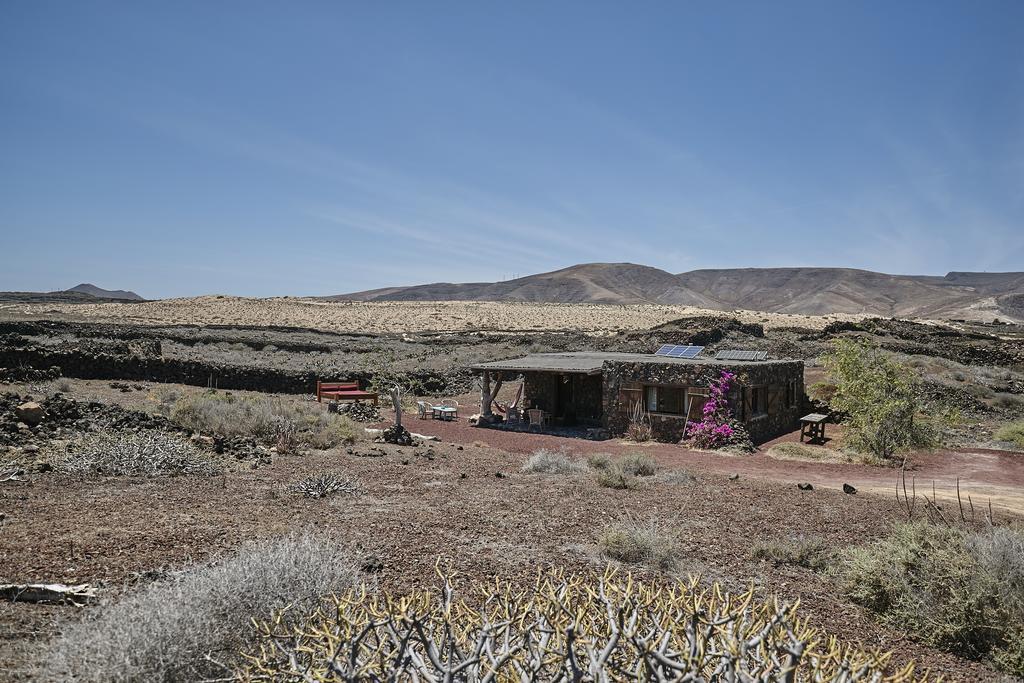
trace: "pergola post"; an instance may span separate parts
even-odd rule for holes
[[[490,387],[490,372],[485,369],[482,373],[481,384],[481,415],[483,420],[489,421],[492,416],[492,412],[491,407],[492,399]]]

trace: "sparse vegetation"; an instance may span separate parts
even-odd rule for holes
[[[790,537],[782,539],[767,540],[756,543],[751,550],[751,555],[754,559],[769,561],[775,566],[791,565],[818,571],[825,569],[828,565],[830,554],[823,541],[817,538]]]
[[[998,430],[995,435],[996,440],[1010,443],[1020,449],[1024,449],[1024,421],[1017,422],[1005,425]]]
[[[639,486],[639,482],[635,475],[625,470],[622,465],[621,461],[616,461],[604,468],[596,470],[596,481],[602,487],[622,490],[633,489]]]
[[[880,349],[862,342],[845,339],[834,340],[832,350],[823,360],[835,381],[836,391],[830,402],[831,406],[847,416],[846,441],[852,449],[871,453],[886,461],[899,452],[915,448],[930,448],[936,444],[935,430],[919,415],[917,378],[910,368],[898,362]]]
[[[980,530],[923,522],[911,522],[898,525],[891,535],[865,546],[849,549],[846,554],[846,565],[841,574],[845,592],[851,599],[877,613],[882,621],[908,631],[924,642],[970,658],[989,659],[1003,670],[1024,677],[1024,529],[988,526]]]
[[[637,401],[632,408],[625,435],[628,440],[639,443],[647,442],[651,440],[653,435],[653,430],[649,413],[644,410],[641,403]]]
[[[567,475],[578,474],[586,471],[586,465],[579,461],[571,458],[564,452],[556,452],[545,449],[540,449],[531,454],[522,468],[524,472],[533,473]]]
[[[599,536],[598,543],[602,552],[606,557],[628,564],[646,564],[657,569],[665,571],[673,568],[678,560],[680,552],[676,539],[655,520],[646,520],[626,519],[606,527]]]
[[[624,456],[620,461],[623,471],[634,476],[654,476],[656,468],[655,461],[648,455],[641,453],[631,453]]]
[[[587,465],[595,471],[600,471],[609,469],[613,463],[612,455],[605,453],[598,453],[588,456],[587,461]]]
[[[89,611],[82,620],[71,624],[49,645],[40,665],[44,680],[127,683],[131,682],[201,680],[224,676],[242,648],[256,640],[252,619],[267,619],[287,606],[295,610],[314,610],[324,595],[351,587],[357,574],[345,551],[329,539],[304,535],[246,545],[239,552],[212,563],[192,568],[128,594],[109,605]]]
[[[156,431],[134,432],[104,432],[88,434],[78,442],[69,446],[66,454],[56,459],[55,466],[59,471],[75,474],[109,476],[136,476],[211,475],[220,473],[221,467],[205,453],[195,446],[179,436]]]
[[[452,671],[460,672],[452,680],[478,681],[503,680],[564,680],[575,670],[580,680],[678,680],[718,680],[722,671],[734,672],[737,680],[797,680],[812,683],[864,680],[892,683],[925,680],[908,669],[892,670],[888,656],[842,645],[800,624],[796,606],[755,599],[753,591],[728,597],[722,586],[698,587],[696,581],[665,583],[621,578],[613,574],[570,576],[555,573],[542,576],[527,590],[508,580],[478,585],[468,599],[460,597],[448,578],[438,590],[419,590],[403,597],[356,588],[334,598],[333,603],[311,614],[286,636],[277,620],[262,626],[262,643],[236,674],[241,681],[447,680]]]
[[[307,498],[325,498],[340,494],[349,495],[357,495],[360,489],[357,483],[350,478],[334,473],[326,472],[307,477],[289,486],[289,491],[303,496]]]
[[[179,424],[193,431],[225,437],[250,437],[266,444],[282,447],[287,451],[296,449],[301,445],[322,449],[356,442],[362,430],[356,423],[346,416],[327,413],[318,405],[308,405],[285,400],[274,396],[241,396],[228,392],[209,391],[178,398],[171,412],[171,418]]]

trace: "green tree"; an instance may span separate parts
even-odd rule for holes
[[[857,451],[868,452],[885,459],[892,458],[896,453],[916,448],[932,448],[936,442],[936,433],[932,426],[920,416],[918,379],[913,370],[897,361],[877,347],[862,341],[839,339],[833,341],[833,348],[823,359],[837,389],[829,404],[833,409],[847,414],[848,444]]]

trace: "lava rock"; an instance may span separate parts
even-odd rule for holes
[[[844,493],[853,494],[857,493],[857,489],[853,486],[847,483],[844,483],[842,488],[843,488]]]
[[[805,491],[808,491],[813,490],[813,485],[810,483],[805,483],[800,483],[797,485],[798,489]]]
[[[15,415],[20,421],[32,426],[40,424],[45,417],[45,412],[42,406],[37,402],[33,401],[29,401],[19,405],[15,410]]]

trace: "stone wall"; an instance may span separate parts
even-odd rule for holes
[[[200,386],[212,385],[221,389],[248,390],[274,393],[309,394],[315,392],[316,381],[322,378],[315,372],[288,371],[255,366],[238,366],[156,356],[101,353],[87,348],[50,349],[45,347],[28,346],[24,347],[0,347],[0,368],[27,367],[40,370],[57,367],[63,376],[85,379],[116,379],[140,381],[169,382]],[[433,373],[409,373],[410,378],[420,381],[425,390],[443,394],[448,386]],[[352,370],[340,379],[359,382],[364,389],[371,376],[369,372]]]
[[[614,434],[624,433],[628,425],[631,408],[634,402],[643,400],[644,385],[657,385],[706,388],[724,369],[736,374],[735,390],[730,397],[730,406],[737,417],[741,419],[755,443],[763,442],[797,427],[804,400],[803,365],[802,361],[776,361],[767,363],[733,364],[701,363],[686,364],[666,363],[630,363],[607,361],[604,366],[603,412],[606,426]],[[676,442],[682,438],[685,421],[683,416],[652,414],[651,419],[656,440]],[[749,406],[750,396],[749,387],[762,385],[768,388],[767,414],[754,417]],[[796,382],[795,405],[787,405],[787,384]]]

